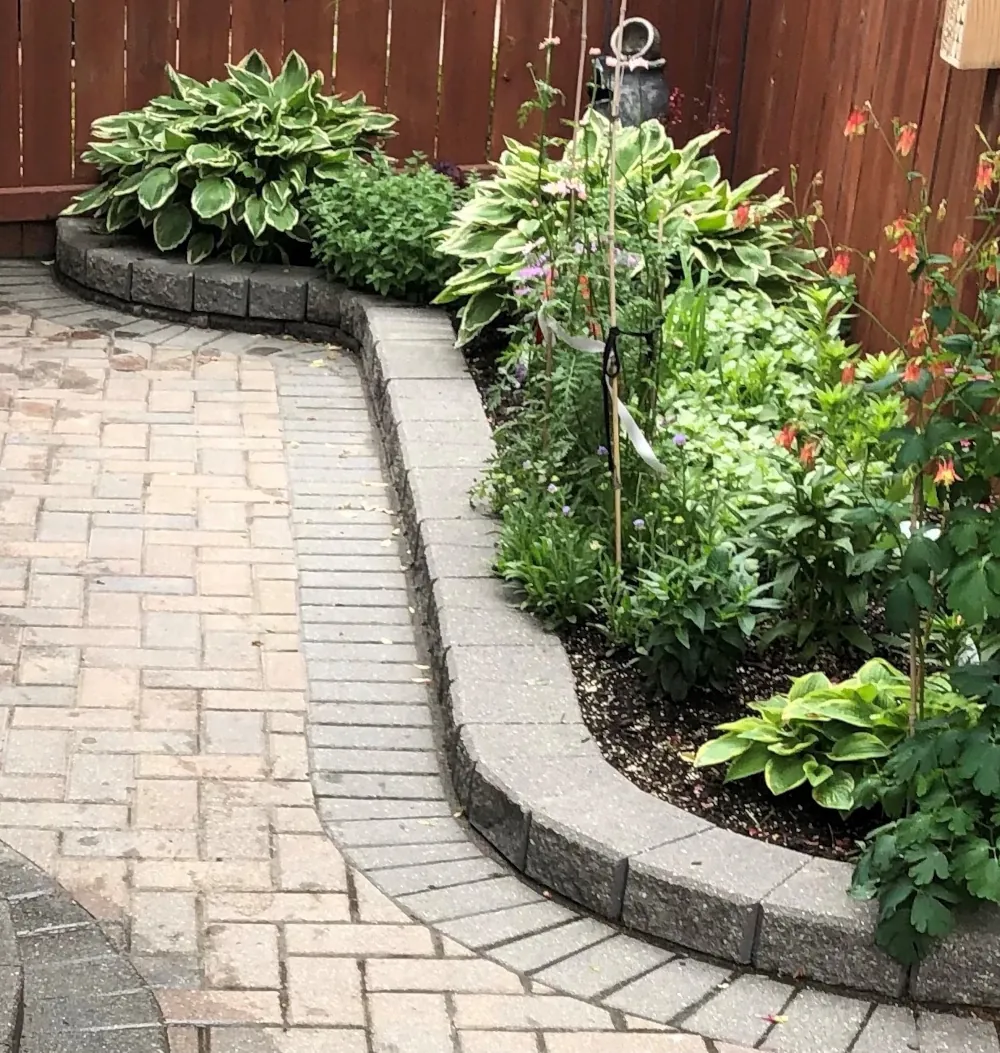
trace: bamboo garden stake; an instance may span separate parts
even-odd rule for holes
[[[616,59],[611,108],[611,122],[609,136],[609,215],[608,238],[609,266],[609,338],[613,337],[617,324],[616,279],[616,239],[617,127],[620,117],[620,96],[622,80],[622,56],[621,51],[628,0],[621,0],[617,33],[618,49],[612,48]],[[619,413],[618,409],[619,379],[617,369],[610,381],[611,443],[613,499],[614,503],[614,550],[616,567],[620,570],[622,565],[622,492]]]

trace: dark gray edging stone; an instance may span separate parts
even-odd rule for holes
[[[4,907],[0,912],[0,1053],[169,1053],[166,1029],[155,997],[126,956],[119,951],[95,920],[43,871],[0,842],[0,893]]]
[[[874,947],[875,908],[846,897],[851,868],[727,832],[639,790],[605,761],[582,721],[570,666],[559,641],[512,605],[508,590],[491,573],[495,526],[468,497],[493,449],[490,427],[447,316],[440,311],[395,305],[334,286],[309,269],[188,265],[159,257],[134,241],[100,234],[88,220],[61,219],[58,224],[56,270],[62,280],[82,295],[136,313],[214,327],[288,333],[304,339],[335,340],[359,350],[415,559],[447,734],[454,786],[472,826],[525,875],[612,922],[717,959],[799,979],[897,997],[905,993],[937,1002],[1000,1006],[1000,913],[984,911],[941,946],[912,975]]]

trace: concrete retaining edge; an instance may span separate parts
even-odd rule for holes
[[[941,1003],[1000,1006],[1000,912],[983,909],[935,949],[919,969],[906,970],[874,946],[875,907],[847,897],[851,865],[805,855],[726,831],[638,789],[605,761],[582,720],[568,658],[559,640],[516,606],[508,589],[492,573],[496,526],[468,497],[493,451],[491,429],[445,312],[398,305],[338,287],[308,268],[241,268],[212,264],[191,268],[94,231],[88,221],[59,220],[56,272],[81,294],[144,314],[218,327],[289,333],[304,339],[337,340],[359,351],[414,555],[420,598],[429,630],[434,674],[442,705],[454,787],[471,823],[518,871],[611,922],[727,962],[836,987]],[[192,292],[188,314],[175,307],[177,283]],[[110,292],[128,267],[130,301]],[[215,308],[199,315],[198,304]]]

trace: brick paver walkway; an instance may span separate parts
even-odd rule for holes
[[[399,663],[389,699],[403,713],[410,692],[427,678],[408,613],[398,533],[354,361],[338,350],[133,319],[75,301],[53,286],[35,264],[0,264],[0,838],[55,876],[100,921],[156,990],[176,1053],[746,1053],[633,1016],[606,999],[572,999],[553,987],[608,993],[600,955],[569,957],[592,942],[575,920],[559,930],[572,968],[552,970],[551,988],[476,954],[435,927],[416,922],[348,862],[321,827],[309,771],[306,657],[314,682],[377,681],[372,662]],[[692,1026],[793,1053],[822,1052],[767,1020],[781,985],[751,977],[730,984],[724,975]],[[352,820],[330,785],[370,781],[359,756],[331,775],[346,750],[372,751],[364,727],[381,723],[362,691],[348,699],[334,689],[313,704],[357,707],[357,730],[311,743],[325,759],[316,782],[327,824]],[[925,1016],[922,1050],[997,1053],[995,1032],[946,1017]],[[437,778],[426,720],[400,722],[398,748],[409,752],[400,781]],[[866,1003],[843,999],[814,1006],[842,1028],[822,1049],[844,1051],[870,1012]],[[888,1009],[871,1018],[886,1034],[878,1053],[915,1049],[912,1013]],[[480,855],[454,846],[427,859],[448,861],[487,891],[504,881]],[[399,792],[413,824],[442,822],[449,805],[435,794]],[[410,856],[401,856],[393,893],[405,904]],[[673,960],[678,986],[709,966]],[[632,964],[629,980],[670,958],[649,948],[649,964]],[[387,848],[369,851],[372,868],[398,865]],[[523,939],[515,949],[526,969],[538,947]],[[321,609],[336,602],[356,615],[324,619]],[[310,411],[310,377],[317,378],[316,412]],[[809,1033],[808,991],[799,1020]]]

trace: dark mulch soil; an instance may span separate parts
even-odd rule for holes
[[[822,653],[807,663],[775,646],[764,658],[749,654],[726,691],[691,695],[684,703],[674,703],[651,692],[644,677],[626,653],[609,651],[605,638],[593,627],[581,627],[562,634],[576,677],[578,698],[585,721],[608,762],[640,788],[717,825],[765,841],[831,859],[848,860],[857,855],[857,844],[874,826],[872,815],[862,811],[843,821],[836,812],[816,806],[805,789],[775,798],[765,787],[762,776],[724,784],[724,766],[696,770],[682,755],[693,752],[715,734],[714,725],[747,715],[746,703],[766,699],[787,689],[790,679],[819,668],[833,680],[846,679],[858,668],[860,660]]]
[[[873,827],[873,815],[861,812],[844,821],[836,812],[817,806],[804,788],[776,799],[767,789],[761,776],[725,785],[723,767],[696,769],[682,756],[693,752],[715,734],[715,725],[747,715],[747,703],[767,699],[786,690],[791,678],[819,669],[835,681],[849,677],[863,662],[866,656],[820,653],[807,662],[777,644],[763,656],[748,654],[726,691],[691,695],[684,703],[674,703],[652,692],[629,652],[609,650],[606,640],[595,627],[580,627],[562,633],[577,682],[577,692],[583,718],[608,761],[638,787],[717,825],[762,840],[830,859],[849,860],[858,854],[858,843]],[[465,349],[466,360],[494,428],[517,411],[517,399],[509,394],[499,406],[488,400],[497,373],[497,357],[507,343],[501,325],[491,327]]]

